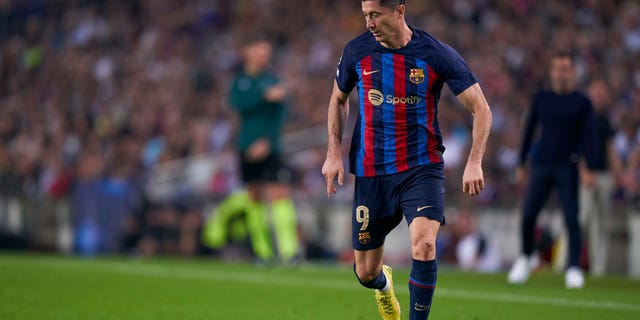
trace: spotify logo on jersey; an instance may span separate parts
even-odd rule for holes
[[[371,103],[375,106],[380,106],[384,101],[383,93],[376,89],[370,89],[368,93],[368,98]]]
[[[423,98],[417,95],[405,97],[401,97],[392,95],[388,95],[384,96],[381,91],[376,89],[372,89],[368,91],[368,98],[372,105],[376,106],[380,106],[384,103],[391,106],[402,105],[406,106],[409,105],[416,105],[420,103]]]

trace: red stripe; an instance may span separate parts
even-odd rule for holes
[[[432,68],[427,64],[428,79],[429,83],[429,87],[427,91],[426,100],[426,108],[428,120],[428,142],[427,149],[429,161],[432,163],[436,163],[441,162],[441,157],[438,155],[436,147],[437,147],[438,143],[434,126],[435,122],[435,110],[436,106],[434,90],[434,85],[437,80],[438,76]]]
[[[417,287],[427,289],[435,289],[436,287],[435,285],[433,286],[426,285],[420,284],[410,279],[409,282],[411,284]]]
[[[374,140],[373,117],[373,106],[368,97],[368,93],[372,88],[372,76],[364,76],[362,78],[364,90],[364,114],[365,118],[364,139],[364,159],[363,161],[364,175],[368,177],[371,176],[375,176],[375,171],[374,164],[375,160],[374,155]],[[361,61],[361,71],[372,71],[372,56],[368,56]]]
[[[407,144],[408,136],[406,104],[400,103],[394,106],[394,116],[396,135],[396,165],[398,172],[404,171],[408,169],[407,157],[408,149]],[[394,89],[396,97],[405,97],[407,94],[406,87],[407,71],[404,56],[400,55],[393,55],[394,71]]]

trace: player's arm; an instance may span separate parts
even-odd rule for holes
[[[344,177],[344,167],[341,153],[342,147],[342,138],[345,125],[349,111],[348,94],[341,91],[338,86],[336,81],[334,81],[333,91],[329,102],[327,126],[328,126],[328,143],[326,159],[322,168],[322,173],[326,180],[327,184],[327,195],[330,196],[337,192],[334,183],[334,178],[338,175],[338,184],[342,185]]]
[[[537,97],[534,97],[532,100],[531,106],[524,118],[525,123],[522,138],[522,140],[519,157],[519,162],[518,166],[516,170],[516,182],[520,184],[524,183],[526,179],[527,173],[526,164],[529,153],[533,142],[533,138],[538,121],[536,108],[537,102]]]
[[[264,101],[264,93],[258,94],[249,94],[245,91],[240,89],[242,80],[240,76],[236,75],[229,90],[228,95],[228,100],[231,107],[238,112],[242,114],[243,113],[252,112],[260,108]]]
[[[585,110],[582,114],[582,121],[581,125],[582,135],[579,148],[583,155],[583,160],[579,163],[581,183],[587,187],[591,187],[595,186],[595,175],[593,171],[594,170],[596,154],[601,153],[606,155],[606,150],[598,150],[598,146],[592,142],[597,141],[597,133],[595,125],[595,117],[591,103],[587,100],[585,106]]]
[[[276,141],[279,137],[279,133],[273,131],[272,136],[264,136],[254,141],[248,148],[246,154],[248,160],[255,162],[265,159],[272,151],[272,146],[271,141]],[[288,87],[285,83],[281,83],[275,76],[269,80],[273,83],[264,89],[262,95],[262,99],[266,102],[273,104],[285,103],[288,93]],[[280,118],[284,118],[284,108],[279,106],[275,106],[268,111],[281,113]],[[261,103],[255,106],[261,109],[265,104]]]
[[[279,84],[268,88],[265,92],[265,93],[264,97],[266,101],[274,103],[284,102],[285,99],[287,95],[288,89],[286,85],[284,84]]]
[[[478,83],[475,83],[457,96],[460,101],[473,115],[472,144],[466,166],[463,175],[463,192],[473,196],[479,194],[484,187],[484,180],[482,168],[482,160],[485,152],[486,146],[492,123],[492,114],[487,101]]]
[[[268,102],[275,103],[279,103],[284,102],[287,97],[289,90],[287,84],[280,82],[275,78],[275,83],[265,89],[263,98]]]

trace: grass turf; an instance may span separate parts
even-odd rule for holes
[[[267,319],[379,319],[372,292],[359,286],[354,278],[350,267],[307,265],[294,268],[269,267],[263,268],[241,264],[228,264],[207,260],[99,258],[92,259],[0,253],[0,319]],[[588,279],[584,290],[564,290],[562,275],[543,272],[532,277],[527,285],[516,287],[506,285],[505,274],[487,275],[441,270],[430,319],[519,319],[640,319],[640,281],[619,277]],[[395,269],[394,276],[396,291],[404,309],[408,308],[407,269]],[[404,311],[403,319],[408,319],[408,312]]]

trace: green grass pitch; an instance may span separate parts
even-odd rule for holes
[[[293,268],[269,267],[258,267],[242,264],[225,264],[211,260],[98,258],[91,259],[0,253],[0,319],[223,319],[227,320],[244,319],[288,320],[311,319],[379,319],[372,292],[358,285],[349,266],[305,265]],[[545,272],[534,275],[527,285],[517,287],[507,286],[505,274],[485,275],[441,269],[430,319],[490,320],[565,319],[640,319],[640,281],[621,277],[588,278],[586,288],[582,290],[565,290],[562,275]],[[408,318],[407,269],[395,268],[394,279],[397,294],[404,309],[403,320]]]

